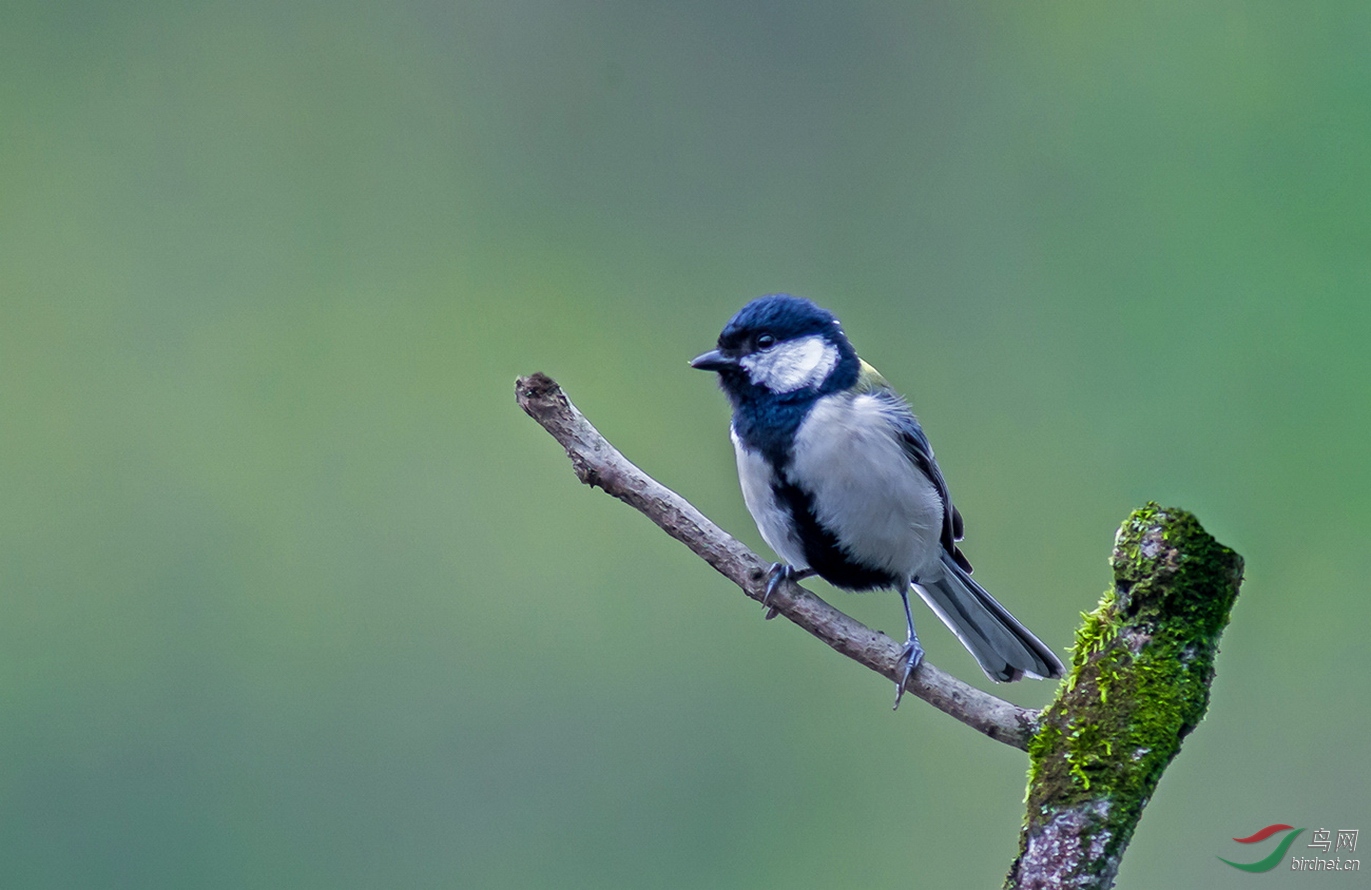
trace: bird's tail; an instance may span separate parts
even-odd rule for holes
[[[930,607],[955,634],[976,659],[989,678],[1010,683],[1026,675],[1037,679],[1062,677],[1064,669],[1058,657],[1004,608],[945,552],[942,561],[945,569],[943,577],[935,582],[915,584],[915,588]]]

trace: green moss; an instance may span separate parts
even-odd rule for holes
[[[1077,631],[1075,643],[1073,647],[1073,665],[1079,666],[1083,659],[1099,652],[1114,639],[1118,631],[1118,624],[1113,591],[1106,591],[1097,609],[1089,613],[1081,613],[1083,623]]]
[[[1028,827],[1065,808],[1106,802],[1090,811],[1104,813],[1110,846],[1125,844],[1161,774],[1178,751],[1182,739],[1200,722],[1206,709],[1219,635],[1227,622],[1241,576],[1242,559],[1208,535],[1191,514],[1150,504],[1132,514],[1120,529],[1112,560],[1116,582],[1094,611],[1084,616],[1074,644],[1071,670],[1029,744],[1030,765],[1027,810]]]

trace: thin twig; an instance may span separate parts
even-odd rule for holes
[[[634,507],[741,588],[746,595],[761,602],[770,565],[712,522],[682,497],[657,482],[625,458],[578,411],[555,381],[539,372],[516,381],[517,403],[565,448],[577,477]],[[901,662],[901,647],[896,641],[850,617],[792,581],[780,585],[768,602],[777,612],[847,657],[894,681]],[[993,739],[1026,750],[1040,712],[1022,708],[972,687],[925,661],[912,673],[905,690]]]

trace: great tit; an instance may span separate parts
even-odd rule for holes
[[[963,538],[963,524],[925,434],[908,403],[854,350],[835,315],[805,299],[779,293],[748,302],[725,326],[714,349],[693,359],[692,368],[716,372],[733,409],[731,433],[744,500],[764,540],[784,561],[773,565],[768,582],[767,599],[782,580],[818,575],[836,587],[856,591],[893,587],[903,600],[907,629],[895,704],[922,656],[907,592],[913,587],[995,681],[1061,677],[1064,668],[1057,656],[971,578],[971,565],[956,544]]]

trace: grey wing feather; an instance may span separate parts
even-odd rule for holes
[[[909,406],[892,391],[885,390],[890,400],[899,409],[892,412],[892,418],[898,426],[904,451],[908,457],[932,482],[943,504],[944,513],[941,543],[956,564],[969,573],[973,567],[955,544],[963,538],[963,521],[961,515],[952,503],[948,489],[927,437]]]

